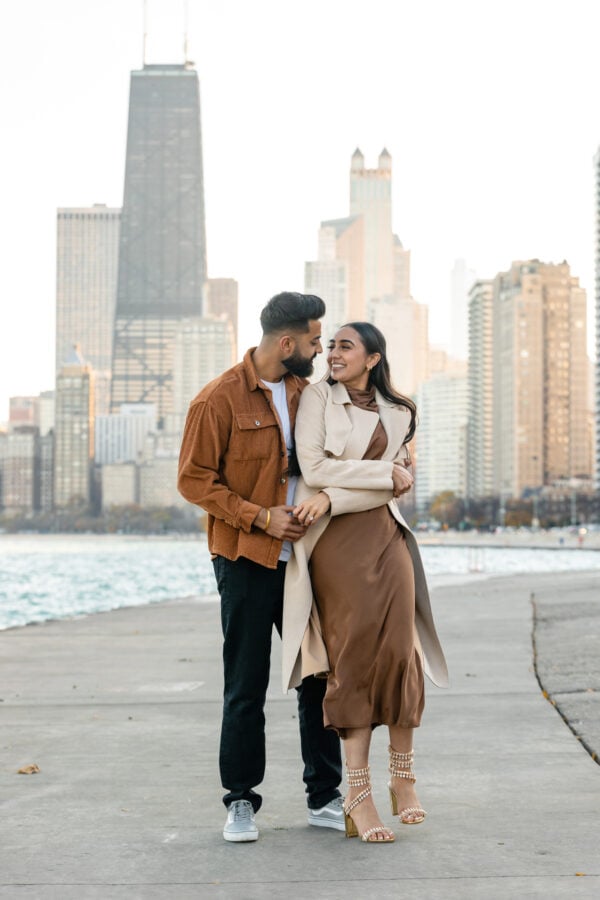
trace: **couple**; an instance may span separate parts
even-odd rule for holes
[[[343,326],[328,345],[329,379],[307,386],[316,355],[322,351],[320,321],[326,310],[321,298],[286,291],[272,298],[261,313],[262,340],[245,354],[243,361],[206,386],[191,404],[182,441],[178,487],[183,496],[208,512],[208,539],[220,596],[223,634],[224,700],[219,763],[228,814],[223,834],[226,841],[254,841],[258,836],[255,818],[263,799],[255,790],[265,775],[264,707],[269,675],[272,626],[283,636],[284,688],[296,687],[309,824],[337,829],[370,842],[393,842],[393,833],[382,824],[372,801],[368,758],[372,727],[385,723],[390,733],[390,796],[394,813],[407,825],[425,819],[414,790],[412,730],[419,725],[424,702],[424,669],[438,685],[447,683],[445,662],[433,624],[425,580],[415,540],[397,510],[394,498],[410,488],[413,480],[405,465],[415,425],[415,405],[391,388],[383,335],[367,322]],[[344,803],[340,796],[341,759],[338,735],[344,740],[348,789]]]

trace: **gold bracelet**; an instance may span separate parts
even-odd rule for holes
[[[266,524],[264,528],[265,532],[269,528],[271,517],[271,513],[270,508],[267,508],[266,511],[267,517]]]

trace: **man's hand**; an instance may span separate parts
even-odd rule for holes
[[[307,528],[300,524],[297,519],[293,516],[294,508],[293,506],[282,505],[269,508],[270,516],[267,515],[267,510],[263,508],[256,518],[254,524],[263,530],[268,534],[280,540],[296,541],[304,535]]]

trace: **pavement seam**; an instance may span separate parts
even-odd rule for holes
[[[557,712],[577,740],[584,748],[596,764],[600,765],[600,759],[597,752],[589,744],[578,732],[561,707],[555,695],[552,695],[545,687],[538,669],[538,658],[536,640],[536,629],[539,621],[543,621],[542,617],[538,615],[538,606],[536,600],[535,593],[531,591],[530,600],[532,608],[532,628],[531,633],[533,656],[533,663],[535,676],[541,690],[542,695]],[[584,690],[574,691],[561,691],[559,696],[566,695],[583,694],[588,692]]]

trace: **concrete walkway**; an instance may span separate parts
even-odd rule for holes
[[[537,596],[537,671],[569,640],[579,647],[582,637],[573,622],[583,610],[599,610],[598,575],[578,574],[566,576],[519,576],[435,589],[433,603],[453,682],[450,690],[429,689],[426,714],[415,744],[419,795],[430,815],[421,827],[397,826],[397,843],[377,847],[346,839],[340,832],[307,827],[294,697],[280,694],[278,641],[268,706],[268,771],[262,790],[266,801],[257,819],[262,834],[256,844],[227,845],[220,836],[224,819],[217,767],[221,696],[220,631],[217,603],[186,600],[0,632],[0,898],[153,900],[299,898],[379,898],[462,898],[595,898],[600,896],[600,768],[542,693],[533,668],[531,592]],[[381,728],[374,735],[375,796],[385,823],[393,824],[386,796],[386,735]],[[596,630],[595,654],[590,652],[589,697],[598,700],[600,663]],[[17,775],[18,768],[37,763],[39,774]],[[592,634],[600,619],[583,619],[584,631]],[[559,687],[565,694],[571,674],[566,672]],[[588,731],[588,744],[599,733]]]

